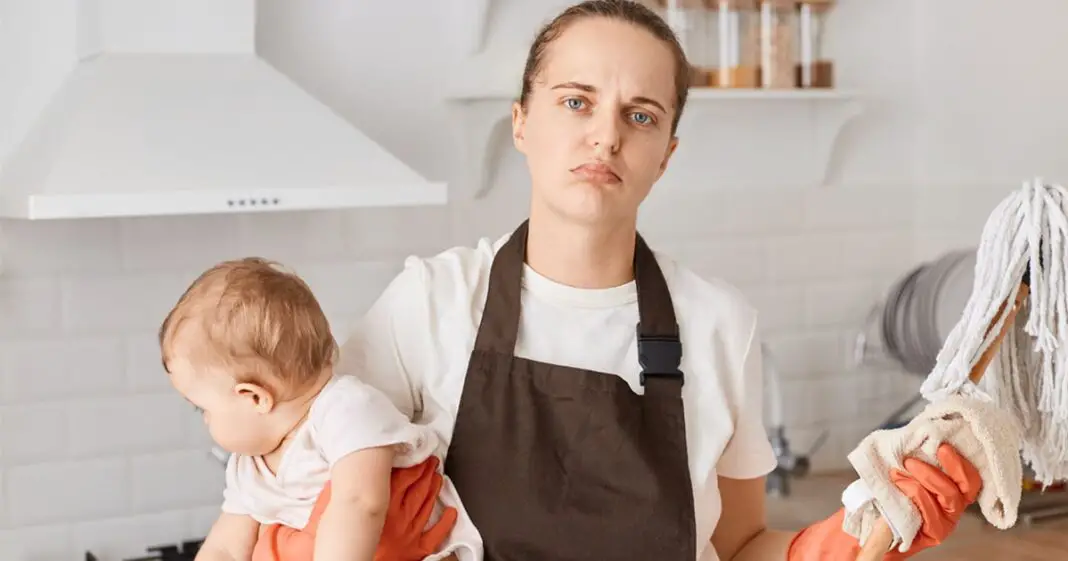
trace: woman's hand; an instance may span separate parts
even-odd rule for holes
[[[923,517],[923,525],[908,552],[890,551],[885,556],[884,561],[897,561],[906,559],[924,550],[941,543],[955,530],[967,507],[975,502],[982,485],[981,477],[973,465],[948,444],[942,444],[937,451],[938,462],[943,466],[942,470],[914,458],[906,458],[903,463],[904,470],[893,470],[889,475],[895,486],[911,500]],[[787,561],[854,561],[860,550],[859,542],[841,529],[845,513],[844,507],[827,519],[803,529],[793,540],[787,554]]]
[[[904,553],[895,551],[888,553],[885,559],[905,559],[923,550],[940,544],[952,534],[969,505],[975,502],[982,487],[982,479],[975,467],[948,444],[942,444],[935,454],[943,470],[913,458],[906,458],[903,462],[904,471],[892,470],[890,476],[895,486],[905,494],[919,511],[923,519],[923,524],[909,551]]]
[[[443,479],[436,469],[440,463],[437,457],[431,456],[427,461],[409,468],[394,469],[391,481],[390,504],[382,534],[374,560],[386,561],[419,560],[438,551],[457,521],[458,513],[454,507],[446,507],[440,519],[432,528],[426,529],[443,484]]]

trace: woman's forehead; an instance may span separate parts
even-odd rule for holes
[[[550,88],[569,82],[589,85],[598,90],[622,89],[627,96],[649,97],[667,104],[673,102],[675,83],[675,66],[671,50],[665,43],[647,31],[630,23],[604,18],[590,18],[572,23],[547,49],[542,65],[540,82]]]

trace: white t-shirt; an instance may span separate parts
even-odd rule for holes
[[[301,530],[307,523],[315,502],[329,479],[332,466],[348,454],[367,448],[395,445],[398,451],[394,464],[397,468],[411,466],[424,461],[438,448],[437,435],[425,427],[411,423],[407,417],[398,411],[383,393],[351,376],[334,376],[324,387],[312,403],[307,419],[296,431],[284,451],[275,474],[268,468],[262,457],[231,454],[227,464],[223,511],[234,514],[249,515],[262,524],[278,523]]]
[[[468,365],[483,310],[493,256],[509,236],[494,241],[483,239],[473,248],[454,248],[429,258],[408,258],[402,271],[354,329],[341,351],[340,371],[353,373],[386,393],[400,410],[437,432],[443,457],[451,440]],[[720,281],[705,280],[661,254],[655,254],[673,299],[683,347],[682,369],[686,376],[683,392],[690,472],[695,495],[698,561],[718,560],[710,540],[722,512],[717,476],[741,479],[765,476],[777,463],[763,424],[761,353],[756,312],[736,289]],[[580,289],[557,284],[527,267],[523,270],[522,310],[515,354],[526,359],[615,374],[627,381],[635,393],[641,393],[635,331],[638,316],[636,283],[605,289]],[[464,534],[453,531],[447,551],[466,543]]]

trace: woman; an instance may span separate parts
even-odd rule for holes
[[[841,531],[841,512],[797,534],[765,529],[764,477],[777,463],[762,425],[760,348],[756,313],[734,289],[719,281],[706,281],[665,256],[653,253],[636,232],[638,207],[665,170],[678,142],[674,134],[686,100],[688,64],[676,39],[661,19],[639,4],[621,0],[593,0],[568,8],[536,37],[524,73],[521,98],[513,107],[513,142],[526,159],[533,184],[529,218],[512,235],[423,259],[411,258],[342,347],[342,368],[386,392],[413,420],[433,426],[449,445],[444,471],[451,481],[443,492],[457,493],[483,540],[486,560],[592,559],[853,560],[857,542]],[[924,534],[910,554],[945,537],[976,492],[925,464],[900,475],[901,485],[925,511]],[[462,560],[479,558],[478,536],[452,535],[449,548]],[[955,475],[975,486],[974,472],[951,448],[943,454]]]

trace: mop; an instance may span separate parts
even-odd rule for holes
[[[939,442],[930,442],[941,435],[981,471],[984,483],[977,503],[988,521],[1002,530],[1015,524],[1022,485],[1022,461],[1030,466],[1036,480],[1045,486],[1068,477],[1068,358],[1068,262],[1065,243],[1068,238],[1068,189],[1034,180],[1008,196],[994,210],[985,224],[978,250],[972,292],[961,317],[945,341],[934,368],[921,386],[922,396],[929,401],[926,409],[904,428],[872,433],[848,457],[874,497],[847,517],[843,528],[864,544],[857,561],[880,560],[897,539],[905,552],[922,524],[917,511],[903,494],[885,484],[887,468],[900,468],[905,452],[938,466],[933,454]]]

